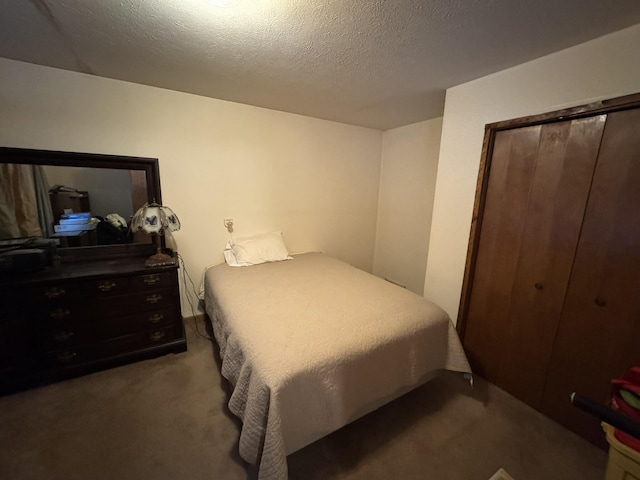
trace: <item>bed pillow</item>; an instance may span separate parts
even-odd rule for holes
[[[248,266],[252,264],[247,263],[246,264],[238,262],[229,242],[226,243],[223,253],[226,263],[230,266],[237,267]]]
[[[230,248],[230,252],[225,250],[225,256],[228,264],[236,263],[232,266],[242,266],[255,265],[264,263],[281,261],[291,259],[282,236],[281,232],[273,232],[235,239],[229,242]],[[230,263],[228,257],[235,257]],[[233,255],[228,255],[227,252]]]

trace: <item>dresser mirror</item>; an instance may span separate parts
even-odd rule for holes
[[[88,258],[137,254],[152,248],[151,238],[145,233],[132,234],[127,227],[134,212],[145,203],[154,201],[161,203],[158,159],[150,158],[0,147],[0,246],[20,245],[32,238],[53,238],[63,259]]]

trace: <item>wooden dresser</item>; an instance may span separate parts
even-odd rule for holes
[[[77,262],[48,268],[40,272],[0,280],[0,393],[6,393],[143,359],[187,350],[181,314],[177,266],[145,268],[144,257],[128,257],[108,260]]]

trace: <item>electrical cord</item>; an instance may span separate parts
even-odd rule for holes
[[[176,252],[176,255],[179,260],[182,271],[182,277],[183,283],[185,290],[185,295],[190,306],[191,311],[194,319],[194,330],[197,335],[210,341],[215,343],[215,339],[205,333],[201,333],[198,326],[198,316],[196,315],[194,306],[188,291],[187,277],[191,285],[191,289],[196,299],[198,296],[195,286],[188,272],[183,258],[180,254]],[[204,313],[203,316],[204,319]]]

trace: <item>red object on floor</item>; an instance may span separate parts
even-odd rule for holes
[[[611,382],[613,387],[611,404],[611,408],[622,413],[635,421],[640,422],[640,409],[636,408],[625,401],[620,394],[620,390],[626,390],[640,396],[640,367],[635,366],[628,371],[620,378],[615,379]],[[635,450],[640,452],[640,439],[632,436],[616,428],[614,435],[617,440]]]

